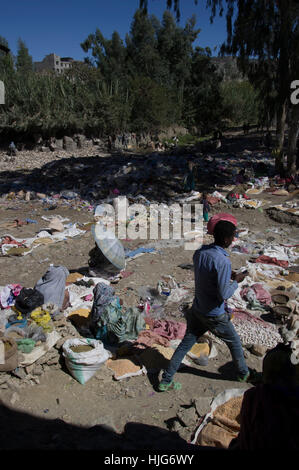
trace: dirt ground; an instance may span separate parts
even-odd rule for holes
[[[169,434],[169,424],[182,406],[190,405],[191,400],[212,398],[227,388],[250,388],[250,384],[241,384],[233,380],[233,368],[229,351],[224,345],[216,344],[218,355],[204,367],[193,364],[180,369],[176,377],[182,384],[182,390],[175,392],[161,393],[157,392],[158,376],[151,374],[130,378],[123,381],[114,381],[109,370],[104,365],[84,386],[77,382],[67,370],[62,359],[58,367],[51,368],[39,378],[40,383],[26,388],[1,390],[0,416],[3,439],[0,445],[2,449],[28,448],[54,449],[121,449],[120,435],[126,430],[128,439],[127,446],[132,449],[147,448],[156,441],[166,442]],[[84,235],[51,245],[38,247],[30,254],[20,257],[0,257],[0,285],[18,283],[26,287],[32,287],[45,272],[50,264],[66,266],[71,272],[87,267],[88,253],[94,245],[91,232],[87,231]],[[192,263],[192,252],[177,246],[166,246],[154,253],[147,253],[129,262],[126,268],[134,273],[114,286],[117,294],[127,306],[136,306],[138,302],[137,287],[146,285],[155,286],[161,275],[170,274],[180,283],[193,289],[193,270],[182,269],[179,265]],[[38,224],[28,224],[18,228],[1,229],[1,234],[8,233],[17,238],[32,236],[47,224],[40,216],[57,214],[69,218],[71,222],[84,223],[93,221],[93,213],[65,208],[57,208],[50,213],[38,202],[21,203],[17,208],[0,208],[0,224],[19,219],[31,218],[37,220]],[[246,209],[231,209],[230,213],[236,216],[240,226],[257,233],[259,238],[269,241],[295,239],[298,234],[298,227],[277,222],[269,218],[265,211]],[[263,358],[247,353],[247,364],[260,372]],[[166,318],[185,321],[180,309],[176,306],[166,311]],[[241,267],[248,258],[244,255],[232,254],[231,258],[233,270]],[[190,440],[195,429],[188,429],[184,442],[175,435],[174,446],[184,445]],[[150,245],[152,241],[138,240],[134,242],[124,242],[124,247],[131,247]],[[267,199],[277,202],[278,196],[261,195]],[[284,230],[283,236],[273,232],[273,227]],[[212,213],[219,212],[220,206],[213,206]]]

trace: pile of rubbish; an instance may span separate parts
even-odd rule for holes
[[[62,241],[71,238],[79,236],[85,233],[85,230],[77,228],[77,224],[63,223],[70,220],[57,215],[57,216],[41,217],[48,223],[46,228],[40,231],[33,237],[25,239],[19,239],[9,234],[3,235],[0,239],[1,256],[24,256],[32,252],[36,248],[41,245],[46,245]],[[29,221],[34,223],[35,221]]]
[[[249,204],[249,198],[265,190],[269,190],[278,195],[282,191],[286,191],[286,182],[275,175],[274,158],[267,152],[263,151],[259,152],[247,150],[230,154],[226,152],[210,154],[203,154],[194,150],[187,154],[183,154],[181,149],[177,155],[156,152],[146,155],[127,154],[125,161],[123,155],[117,155],[101,157],[70,157],[53,161],[46,164],[41,168],[34,168],[30,174],[22,176],[17,172],[5,175],[5,180],[0,185],[0,191],[2,195],[2,203],[9,200],[23,200],[30,201],[38,199],[45,204],[60,205],[68,205],[79,210],[92,210],[100,201],[104,202],[115,194],[136,196],[141,194],[152,202],[170,202],[184,193],[184,180],[189,168],[189,163],[193,161],[195,185],[202,182],[219,192],[219,188],[230,188],[231,193],[229,197],[230,202],[245,207],[260,208],[255,203]],[[292,181],[295,190],[296,181]],[[242,184],[246,186],[245,190],[241,188]],[[244,174],[240,175],[241,170],[245,170]],[[236,185],[239,189],[235,190]]]
[[[32,370],[41,373],[41,366],[58,365],[61,353],[72,375],[83,385],[103,364],[111,369],[116,380],[162,370],[185,334],[186,322],[165,319],[165,308],[180,305],[183,310],[192,304],[193,293],[188,286],[179,285],[171,275],[163,275],[155,287],[145,286],[138,289],[139,302],[136,306],[125,307],[111,285],[131,273],[121,269],[116,277],[88,277],[78,273],[69,273],[65,267],[50,266],[48,270],[33,288],[25,288],[18,284],[3,286],[0,291],[1,310],[0,315],[0,324],[2,347],[0,362],[1,379],[0,386],[7,387],[7,381],[17,377],[32,380]],[[233,297],[227,301],[227,307],[231,310],[232,320],[244,346],[254,354],[263,356],[267,350],[284,341],[281,332],[291,317],[298,315],[298,267],[292,264],[297,258],[297,246],[287,247],[279,245],[266,245],[252,240],[253,235],[244,230],[243,235],[247,233],[246,242],[236,237],[231,252],[252,256],[246,263],[248,275],[238,288]],[[185,357],[184,364],[207,364],[207,359],[217,356],[217,345],[222,341],[207,332]],[[10,351],[11,356],[6,360],[6,351]]]
[[[126,308],[115,294],[114,290],[110,285],[110,281],[102,278],[89,278],[77,273],[70,273],[64,266],[51,266],[33,288],[24,287],[18,284],[12,284],[2,287],[0,291],[1,306],[0,315],[0,353],[0,387],[5,389],[12,383],[19,386],[30,383],[39,383],[38,377],[52,365],[58,368],[61,352],[71,373],[81,384],[85,383],[108,358],[115,358],[121,349],[132,349],[130,357],[134,357],[150,344],[164,347],[169,350],[170,341],[182,337],[185,330],[185,324],[173,321],[158,320],[157,313],[150,328],[145,316],[155,308],[149,300],[147,290],[145,293],[147,297],[142,305]],[[185,293],[170,276],[169,277],[158,282],[159,287],[167,281],[171,281],[173,299],[169,295],[169,301],[175,301],[182,298]],[[161,313],[168,296],[159,293],[157,288],[157,295],[161,297],[159,305]],[[143,373],[147,373],[143,364],[137,369]],[[113,362],[110,368],[118,364]],[[127,365],[131,366],[130,358]],[[22,379],[22,385],[18,379]]]

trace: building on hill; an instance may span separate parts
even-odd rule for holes
[[[73,58],[67,57],[63,58],[53,53],[52,53],[48,55],[40,62],[34,62],[34,70],[37,72],[42,72],[53,71],[57,73],[58,74],[60,74],[71,68],[74,62],[76,62]]]

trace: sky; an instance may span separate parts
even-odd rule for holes
[[[13,0],[1,2],[0,35],[6,39],[13,54],[16,55],[19,37],[24,41],[34,61],[41,61],[47,54],[54,53],[62,57],[71,57],[76,60],[83,60],[86,55],[80,45],[84,40],[98,28],[106,39],[110,39],[113,32],[117,31],[123,40],[130,29],[134,14],[139,6],[139,0]],[[205,8],[206,0],[200,0],[196,6],[193,0],[180,0],[181,19],[179,25],[183,27],[188,19],[195,13],[197,21],[196,27],[202,30],[193,46],[210,47],[213,55],[218,55],[218,49],[213,51],[214,47],[221,45],[226,38],[226,27],[225,18],[216,18],[211,26],[209,18],[211,13]],[[148,0],[148,13],[155,15],[161,22],[163,13],[166,9],[166,0]]]

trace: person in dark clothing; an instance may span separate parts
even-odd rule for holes
[[[263,383],[251,388],[244,393],[240,415],[240,431],[237,438],[233,439],[229,447],[232,450],[259,450],[268,449],[299,450],[299,430],[298,426],[299,418],[299,364],[293,364],[291,360],[292,351],[288,345],[279,343],[276,347],[266,353],[263,362]]]

